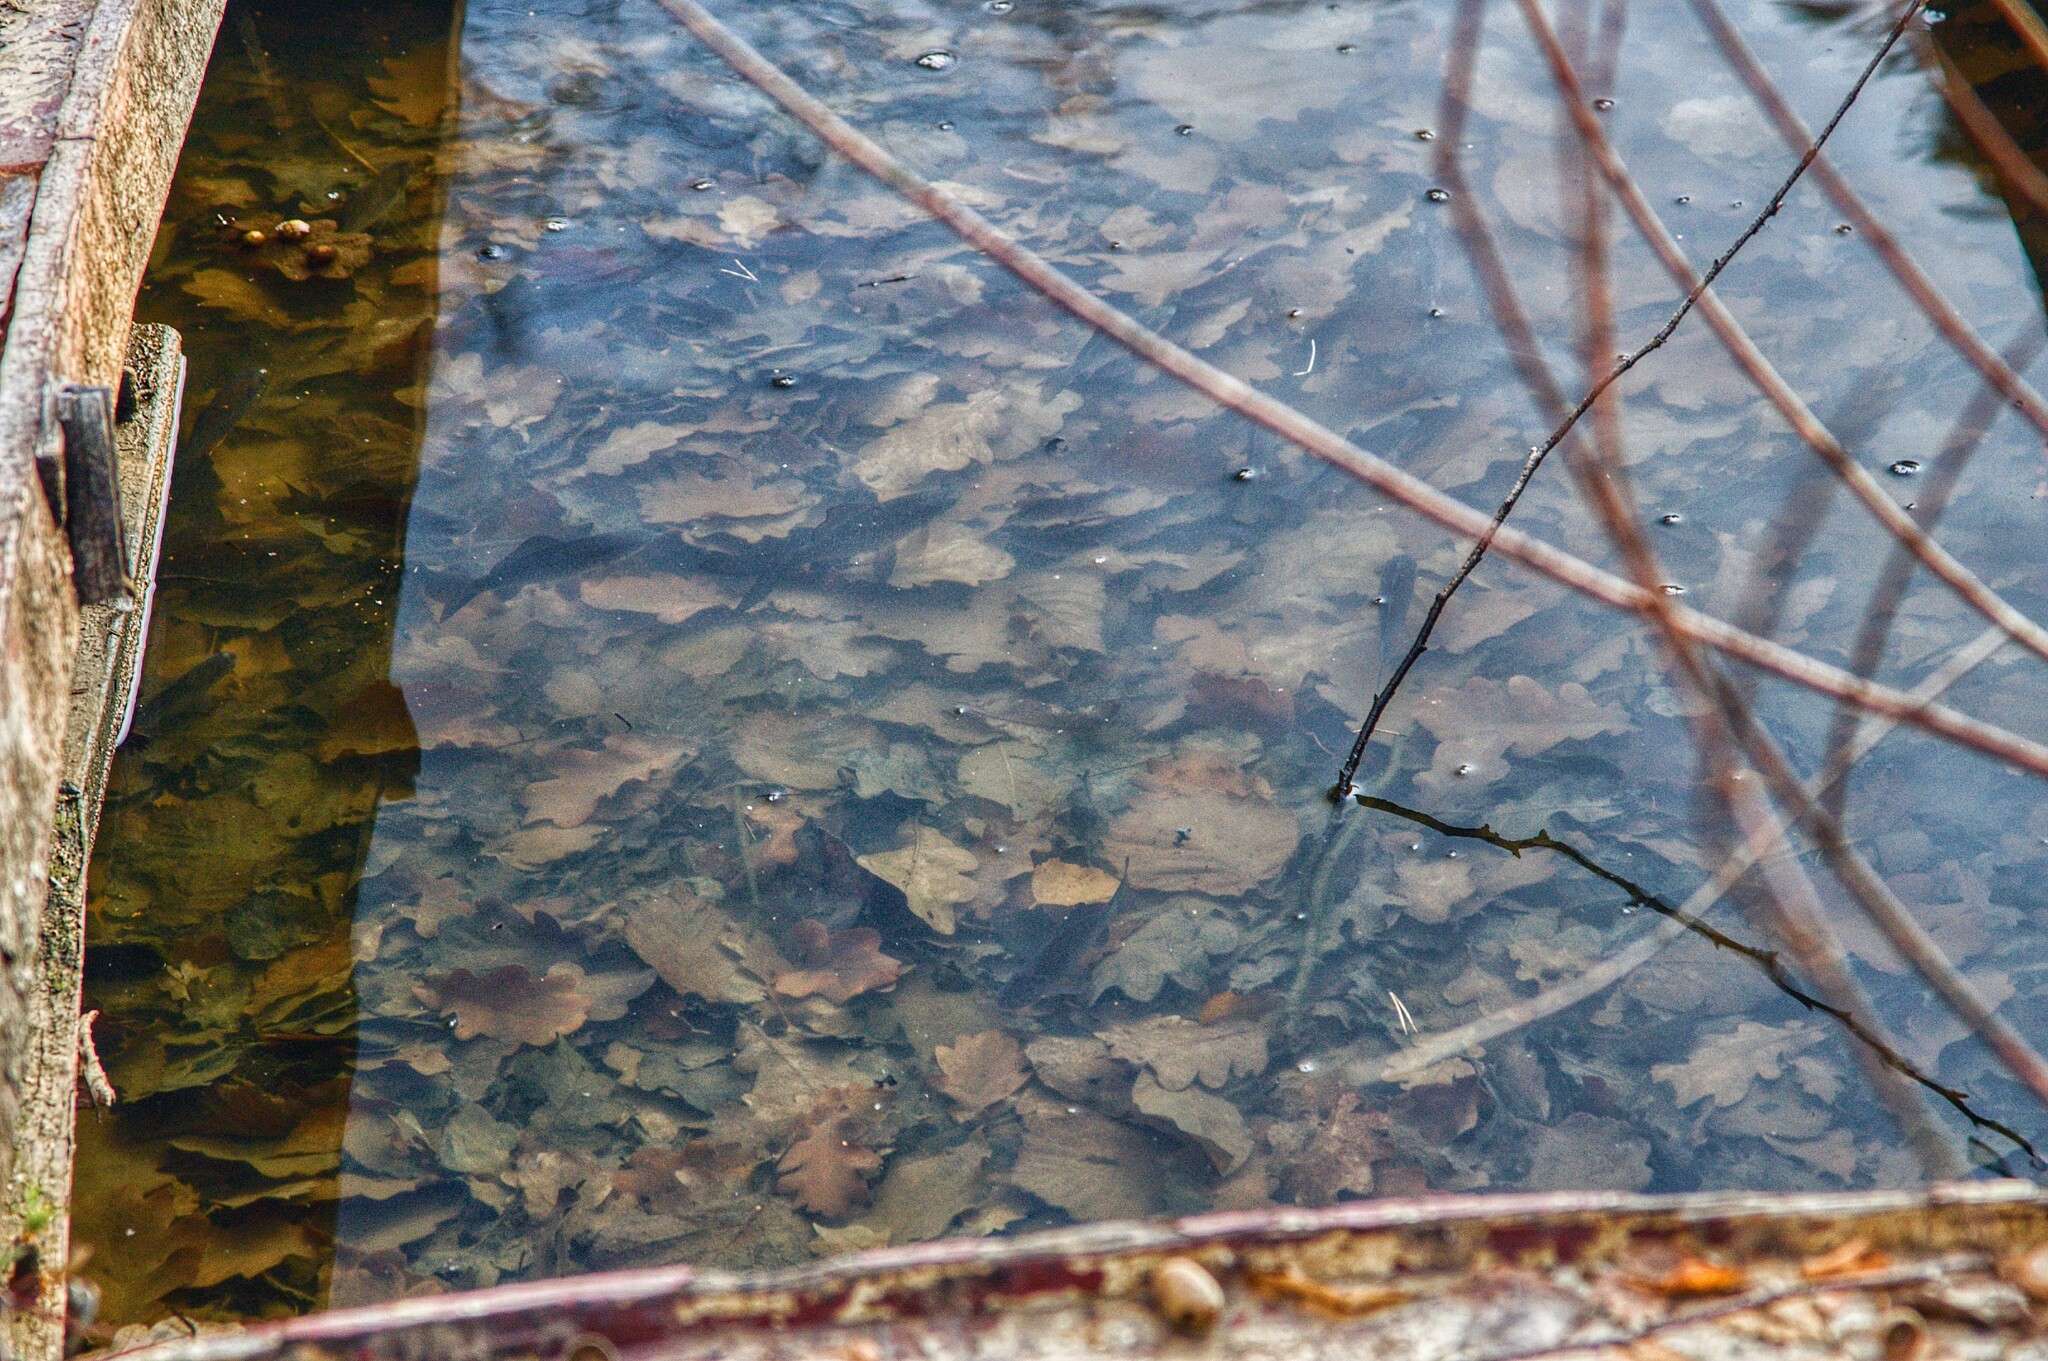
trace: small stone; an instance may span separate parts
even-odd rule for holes
[[[275,235],[281,239],[289,241],[303,240],[311,234],[311,225],[303,219],[292,218],[280,221],[274,229]]]
[[[241,233],[240,240],[243,245],[250,248],[258,248],[264,245],[269,238],[265,232],[259,229],[250,229]]]
[[[1153,1301],[1161,1316],[1177,1330],[1194,1335],[1206,1334],[1214,1329],[1221,1318],[1226,1301],[1222,1287],[1211,1273],[1197,1261],[1186,1257],[1171,1257],[1155,1266],[1148,1278]]]

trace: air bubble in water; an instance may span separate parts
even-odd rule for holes
[[[1593,100],[1593,108],[1600,111],[1611,111],[1615,106],[1615,99],[1603,97]]]
[[[1909,477],[1918,473],[1922,466],[1917,460],[1907,459],[1901,459],[1890,464],[1888,470],[1892,475],[1900,477]]]
[[[1469,763],[1462,763],[1455,768],[1454,774],[1460,777],[1469,776],[1473,771],[1475,767]]]
[[[1297,1064],[1297,1071],[1304,1074],[1312,1074],[1317,1071],[1317,1066],[1313,1060],[1303,1060]]]
[[[988,12],[995,14],[1005,14],[1011,12],[1014,7],[1014,0],[986,0],[983,7]]]
[[[1673,583],[1660,584],[1659,590],[1666,596],[1675,596],[1684,594],[1686,590],[1685,586]]]
[[[1414,134],[1415,138],[1420,141],[1426,142],[1434,140],[1435,135],[1433,131],[1425,128],[1426,129],[1417,129]]]
[[[956,55],[949,51],[940,49],[928,51],[917,56],[914,60],[914,64],[921,68],[935,71],[948,69],[958,61]]]
[[[1247,482],[1254,480],[1259,476],[1256,469],[1248,465],[1238,468],[1232,475],[1234,481]]]
[[[770,381],[772,386],[785,389],[794,387],[797,382],[796,376],[789,374],[775,374]]]
[[[1176,134],[1184,137],[1192,134],[1194,128],[1192,124],[1183,123],[1176,126],[1174,130]]]
[[[1667,526],[1683,523],[1684,517],[1682,513],[1673,512],[1664,514],[1659,517],[1659,522]]]
[[[710,190],[715,187],[715,182],[707,178],[701,178],[691,182],[690,189],[701,192]]]
[[[1691,203],[1691,196],[1688,194],[1681,194],[1674,199],[1674,202],[1679,205],[1685,205]]]
[[[1433,187],[1426,191],[1426,197],[1429,201],[1438,203],[1447,202],[1452,196],[1448,190],[1438,187]]]
[[[570,225],[569,220],[559,217],[552,217],[545,220],[543,225],[545,230],[552,233],[566,230]]]

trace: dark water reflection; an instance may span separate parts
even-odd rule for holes
[[[115,1084],[141,1099],[88,1137],[79,1194],[127,1319],[171,1300],[229,1315],[655,1260],[758,1266],[884,1242],[1095,1218],[1439,1190],[1894,1185],[1919,1172],[1857,1082],[1842,1027],[1772,976],[1765,941],[1732,908],[1584,1006],[1400,1084],[1370,1081],[1383,1057],[1611,957],[1707,875],[1680,703],[1634,629],[1499,566],[1461,595],[1364,770],[1378,805],[1328,842],[1323,790],[1386,664],[1384,582],[1435,591],[1461,549],[1175,388],[1063,319],[773,116],[647,4],[471,7],[462,19],[460,119],[443,147],[434,19],[372,51],[252,11],[307,151],[256,130],[269,95],[230,27],[180,183],[149,313],[187,329],[204,393],[267,361],[272,383],[233,434],[184,468],[149,682],[168,698],[124,763],[96,869],[95,1001],[110,1013]],[[1129,8],[874,3],[736,11],[750,38],[858,122],[1122,305],[1438,484],[1489,505],[1539,435],[1425,173],[1446,16],[1399,3]],[[1671,580],[1723,615],[1768,579],[1781,637],[1838,660],[1884,545],[1836,507],[1796,565],[1768,561],[1766,526],[1813,493],[1798,450],[1703,336],[1687,331],[1628,387],[1630,449]],[[1722,290],[1788,375],[1875,466],[1932,456],[1969,382],[1819,199],[1801,191]],[[1967,969],[2030,1031],[2043,1019],[2035,878],[2048,812],[2018,777],[1913,737],[1892,737],[1861,769],[1848,806],[1867,850]],[[1720,250],[1790,161],[1679,14],[1633,14],[1612,127],[1696,259]],[[1925,80],[1906,66],[1875,82],[1837,157],[1994,341],[2041,324],[2024,254],[1968,170],[1938,156]],[[1485,48],[1468,171],[1546,335],[1570,336],[1548,92],[1504,15]],[[368,189],[368,162],[431,149],[348,287],[237,283],[206,209]],[[1841,927],[1906,1066],[1954,1095],[1942,1117],[1975,1164],[2025,1173],[2033,1113],[1880,944],[1844,914]],[[2041,606],[2036,442],[1998,425],[1959,490],[1946,539],[2023,607]],[[1759,4],[1735,15],[1814,122],[1853,78],[1875,37]],[[1911,684],[1978,630],[1957,606],[1925,589],[1907,595],[1885,678]],[[1958,703],[2021,726],[2040,698],[2031,667],[1994,661],[1958,687]],[[1616,257],[1625,334],[1647,334],[1672,302],[1644,252]],[[1538,483],[1519,522],[1597,556],[1563,480]],[[1770,721],[1810,758],[1828,719],[1809,699],[1764,691]],[[1509,839],[1547,832],[1574,857],[1464,835],[1483,824]],[[145,1251],[119,1244],[145,1210],[161,1226]]]

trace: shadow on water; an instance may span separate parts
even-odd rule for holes
[[[106,1292],[107,1325],[177,1310],[203,1316],[252,1316],[317,1307],[325,1298],[356,1017],[350,933],[373,813],[380,799],[408,796],[419,762],[412,722],[387,676],[408,508],[416,479],[421,417],[416,403],[434,327],[444,130],[452,120],[460,0],[238,3],[224,21],[140,301],[140,318],[178,328],[191,363],[186,417],[135,732],[115,763],[91,877],[88,1005],[101,1009],[99,1048],[123,1100],[116,1110],[81,1113],[74,1230]]]

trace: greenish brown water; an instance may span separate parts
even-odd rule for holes
[[[117,1324],[178,1310],[229,1318],[655,1260],[755,1266],[933,1235],[1427,1190],[1867,1186],[1920,1175],[1859,1079],[1844,1029],[1759,962],[1772,943],[1732,905],[1609,993],[1400,1085],[1368,1081],[1380,1057],[1576,974],[1636,939],[1713,868],[1681,705],[1637,628],[1494,563],[1456,600],[1364,768],[1377,802],[1331,840],[1324,790],[1403,630],[1386,592],[1413,559],[1412,626],[1463,548],[1142,369],[774,117],[650,4],[236,10],[222,34],[142,305],[185,333],[194,377],[137,739],[121,755],[93,872],[92,999],[121,1108],[83,1121],[77,1220]],[[1489,507],[1540,435],[1427,173],[1446,14],[1414,4],[932,5],[879,1],[733,10],[735,25],[837,108],[1120,305],[1436,484]],[[1624,386],[1632,470],[1672,582],[1719,615],[1773,593],[1784,640],[1840,661],[1886,547],[1859,517],[1823,505],[1799,563],[1773,561],[1769,526],[1816,504],[1802,453],[1702,333],[1690,328]],[[1798,190],[1720,290],[1779,365],[1871,467],[1933,458],[1973,382],[1812,190]],[[1915,736],[1893,736],[1861,767],[1848,804],[1859,844],[2023,1030],[2044,1018],[2037,874],[2048,818],[2031,783]],[[1730,241],[1790,164],[1679,12],[1631,14],[1610,126],[1696,260]],[[2042,325],[2013,220],[1955,153],[1920,72],[1896,63],[1843,126],[1836,158],[1995,343]],[[1484,46],[1467,173],[1560,364],[1572,325],[1548,89],[1504,11]],[[1845,907],[1849,953],[1913,1073],[1962,1097],[1941,1116],[1973,1165],[2027,1175],[2035,1112]],[[1948,545],[2030,613],[2041,609],[2039,444],[2013,422],[1992,428],[1943,527]],[[1879,39],[1870,19],[1751,5],[1735,16],[1817,123]],[[1916,682],[1980,626],[1924,585],[1901,609],[1885,679]],[[2001,656],[1956,689],[1962,707],[2030,731],[2036,669]],[[1629,344],[1669,314],[1672,289],[1631,241],[1614,262]],[[1516,519],[1597,558],[1597,533],[1550,468]],[[1764,688],[1767,721],[1810,765],[1829,716],[1808,698]],[[274,237],[297,214],[334,259]],[[1970,59],[2001,59],[1981,24]]]

